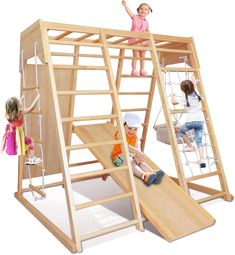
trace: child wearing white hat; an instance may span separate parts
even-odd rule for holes
[[[141,151],[139,147],[139,142],[137,134],[138,128],[141,127],[141,121],[138,115],[131,113],[126,113],[124,117],[124,126],[128,145],[132,168],[135,176],[141,178],[147,186],[151,185],[153,183],[157,184],[160,183],[164,175],[164,173],[162,170],[154,171],[149,165],[144,162],[144,155]],[[122,155],[121,144],[115,144],[113,148],[112,155],[112,159],[115,166],[121,166],[124,162]],[[116,132],[114,138],[118,141],[118,132]]]

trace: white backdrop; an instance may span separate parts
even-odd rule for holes
[[[235,39],[234,28],[235,18],[232,0],[219,0],[211,1],[199,0],[195,1],[183,0],[161,0],[157,1],[147,0],[154,12],[148,18],[150,25],[150,30],[154,33],[182,36],[193,36],[195,41],[201,67],[201,72],[210,109],[231,194],[235,194],[234,181],[234,129],[234,104],[235,84],[234,79]],[[77,0],[57,1],[53,0],[45,1],[22,0],[20,1],[4,1],[1,7],[0,25],[1,29],[0,47],[1,51],[0,72],[1,87],[0,98],[0,136],[2,136],[6,122],[4,118],[4,104],[7,98],[14,95],[18,96],[20,80],[19,71],[19,64],[20,32],[40,18],[47,21],[129,30],[131,21],[124,11],[120,0],[81,1]],[[119,254],[125,252],[140,254],[145,253],[171,254],[196,254],[203,253],[220,254],[224,252],[225,248],[229,250],[228,254],[232,254],[234,249],[234,237],[230,232],[235,226],[234,215],[235,211],[234,204],[218,200],[203,206],[217,219],[217,225],[172,243],[168,243],[159,237],[146,230],[143,234],[136,231],[125,232],[117,238],[105,238],[98,244],[92,245],[85,250],[84,254]],[[50,252],[57,255],[69,253],[23,206],[14,199],[13,195],[16,190],[17,180],[17,158],[0,154],[0,202],[1,206],[0,213],[0,231],[1,237],[0,254],[46,254]],[[133,11],[141,2],[136,0],[129,0],[128,3]],[[156,147],[154,143],[147,142],[147,151],[151,154]],[[148,141],[153,140],[154,132],[149,131]]]

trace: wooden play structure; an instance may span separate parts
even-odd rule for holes
[[[27,119],[27,133],[34,138],[35,143],[43,145],[43,164],[31,166],[30,180],[45,175],[45,179],[57,174],[62,175],[62,180],[57,182],[47,182],[40,185],[35,185],[31,182],[29,187],[23,187],[23,181],[29,179],[29,172],[24,163],[23,157],[19,157],[18,188],[15,197],[54,235],[73,253],[82,251],[82,241],[134,225],[138,230],[143,231],[143,220],[140,212],[146,217],[166,240],[171,241],[182,237],[213,225],[215,221],[213,217],[196,202],[189,194],[189,188],[199,190],[211,196],[203,201],[221,197],[228,201],[232,199],[227,186],[222,164],[206,100],[203,106],[214,154],[217,159],[215,172],[200,175],[190,179],[185,178],[184,171],[181,163],[171,115],[175,110],[170,110],[162,76],[162,72],[192,72],[200,82],[199,89],[204,99],[205,94],[203,89],[199,72],[199,66],[192,38],[157,35],[146,33],[142,34],[118,30],[46,22],[39,20],[21,33],[20,71],[22,75],[21,84],[21,93],[25,98],[25,103],[29,104],[36,93],[40,93],[40,109],[31,113],[31,117]],[[155,87],[157,85],[160,96],[169,137],[173,152],[178,179],[165,176],[161,185],[148,187],[139,179],[133,176],[129,159],[122,119],[122,112],[142,112],[144,117],[141,144],[143,151],[145,145]],[[101,205],[118,199],[129,199],[133,215],[133,219],[107,228],[81,235],[77,225],[77,211],[92,206]],[[71,235],[67,235],[23,196],[27,192],[33,192],[45,198],[47,189],[57,186],[62,186],[65,191]],[[101,177],[105,180],[110,175],[123,191],[123,193],[80,204],[75,204],[72,187],[72,183]],[[124,73],[124,61],[132,60],[132,54],[128,56],[125,52],[133,50],[146,50],[150,55],[145,58],[153,66],[151,75],[136,78]],[[110,98],[109,114],[82,116],[76,116],[75,103],[85,96],[91,99],[87,99],[88,103],[92,103],[92,97],[102,95]],[[99,79],[92,89],[79,89],[80,71],[86,72],[103,73],[107,78],[107,89],[98,89]],[[137,91],[120,91],[121,79],[140,79],[144,83],[150,79],[150,86],[148,91],[142,91],[140,86]],[[120,96],[142,96],[147,98],[147,106],[143,108],[120,108]],[[114,167],[111,160],[111,151],[114,143],[120,143],[123,151],[125,163],[122,167]],[[218,176],[221,184],[221,191],[195,184],[191,181],[208,177],[214,175]],[[82,161],[77,157],[78,162],[70,163],[71,153],[78,150],[90,150],[95,160]],[[71,174],[71,168],[87,166],[99,163],[101,169],[81,173]],[[189,55],[188,61],[189,67],[167,67],[178,62],[179,57]],[[94,64],[101,60],[102,65],[80,64],[83,59],[92,59]],[[155,169],[160,169],[153,161],[146,156],[147,162]],[[42,129],[40,133],[38,126],[38,115],[42,116]],[[126,41],[130,38],[138,38],[139,40],[131,44]],[[119,133],[119,140],[114,141],[114,133],[117,129]],[[73,135],[82,142],[73,145]],[[93,48],[100,49],[99,55],[89,50]],[[143,41],[148,41],[148,47],[140,45]],[[111,61],[116,61],[116,71]]]

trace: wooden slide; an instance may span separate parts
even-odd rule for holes
[[[182,237],[208,227],[215,223],[215,219],[202,207],[197,203],[187,194],[169,177],[165,176],[161,184],[157,185],[154,184],[148,187],[139,178],[135,177],[136,186],[141,210],[144,215],[166,240],[171,241]],[[98,124],[80,126],[74,127],[74,131],[84,143],[88,143],[103,142],[112,140],[114,136],[115,128],[112,124],[108,123]],[[105,168],[109,168],[113,167],[111,159],[111,154],[112,146],[105,146],[101,147],[95,147],[90,149],[94,155]],[[129,185],[126,171],[119,171],[111,174],[112,177],[123,190],[129,190]],[[146,156],[146,162],[154,169],[160,169],[157,165]]]

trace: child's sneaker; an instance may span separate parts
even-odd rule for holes
[[[146,71],[142,69],[141,71],[140,69],[140,75],[143,76],[147,76],[147,72]]]
[[[155,180],[156,178],[156,174],[154,173],[145,173],[144,179],[143,180],[146,185],[146,186],[150,186]]]
[[[113,164],[117,167],[119,167],[123,165],[124,161],[123,157],[122,156],[118,156],[113,160]]]
[[[133,69],[131,73],[131,76],[137,76],[138,78],[139,74],[138,71],[135,69]]]
[[[163,170],[158,170],[154,172],[156,176],[155,180],[154,181],[155,184],[160,184],[162,180],[162,178],[163,178],[165,174]]]

